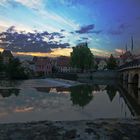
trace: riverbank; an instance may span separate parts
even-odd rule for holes
[[[72,140],[70,139],[77,140],[127,140],[139,140],[140,138],[140,119],[132,119],[134,120],[128,119],[97,119],[99,120],[87,121],[61,121],[57,122],[45,121],[38,122],[22,123],[4,124],[0,124],[0,140]]]
[[[16,88],[23,89],[28,88],[43,87],[69,87],[78,85],[83,84],[77,81],[68,80],[56,78],[45,78],[43,79],[36,79],[20,80],[1,80],[0,85],[0,89],[8,89],[15,88],[15,85],[13,84],[16,84]]]

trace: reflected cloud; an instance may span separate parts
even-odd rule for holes
[[[33,110],[35,108],[33,107],[28,107],[24,108],[17,108],[13,111],[16,112],[28,112]]]

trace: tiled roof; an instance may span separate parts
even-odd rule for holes
[[[70,58],[71,57],[61,56],[57,58],[57,65],[63,67],[69,67],[70,65]]]

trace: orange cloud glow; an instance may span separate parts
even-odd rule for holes
[[[15,109],[15,112],[27,112],[33,110],[33,107],[29,107],[27,108],[19,108]]]
[[[70,56],[71,52],[72,52],[72,48],[57,48],[55,49],[51,49],[51,52],[13,52],[11,53],[15,56],[26,56],[24,57],[28,56],[32,56],[43,57],[51,57],[66,56]],[[111,52],[106,51],[98,49],[92,48],[91,50],[94,55],[107,57],[110,56]],[[118,53],[121,53],[123,50],[116,49],[115,51]],[[0,48],[0,52],[1,52],[5,49]]]
[[[12,53],[16,56],[31,56],[46,57],[55,57],[63,55],[64,56],[70,56],[71,51],[72,53],[72,48],[62,48],[64,49],[60,48],[56,48],[58,49],[52,49],[51,52],[46,53],[48,52],[44,53],[46,52],[14,52]]]
[[[4,49],[0,48],[0,52],[3,52]]]

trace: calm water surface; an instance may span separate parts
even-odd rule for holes
[[[100,118],[132,118],[138,115],[139,105],[134,105],[140,103],[137,96],[137,101],[133,99],[131,104],[131,97],[124,96],[124,94],[128,94],[126,88],[132,93],[138,94],[136,90],[132,90],[132,88],[127,86],[123,89],[116,85],[111,85],[107,82],[104,84],[98,84],[92,83],[78,86],[70,87],[54,87],[56,86],[46,87],[49,83],[44,79],[33,79],[35,80],[15,81],[1,81],[0,84],[0,122],[19,122],[45,120],[88,120]]]

